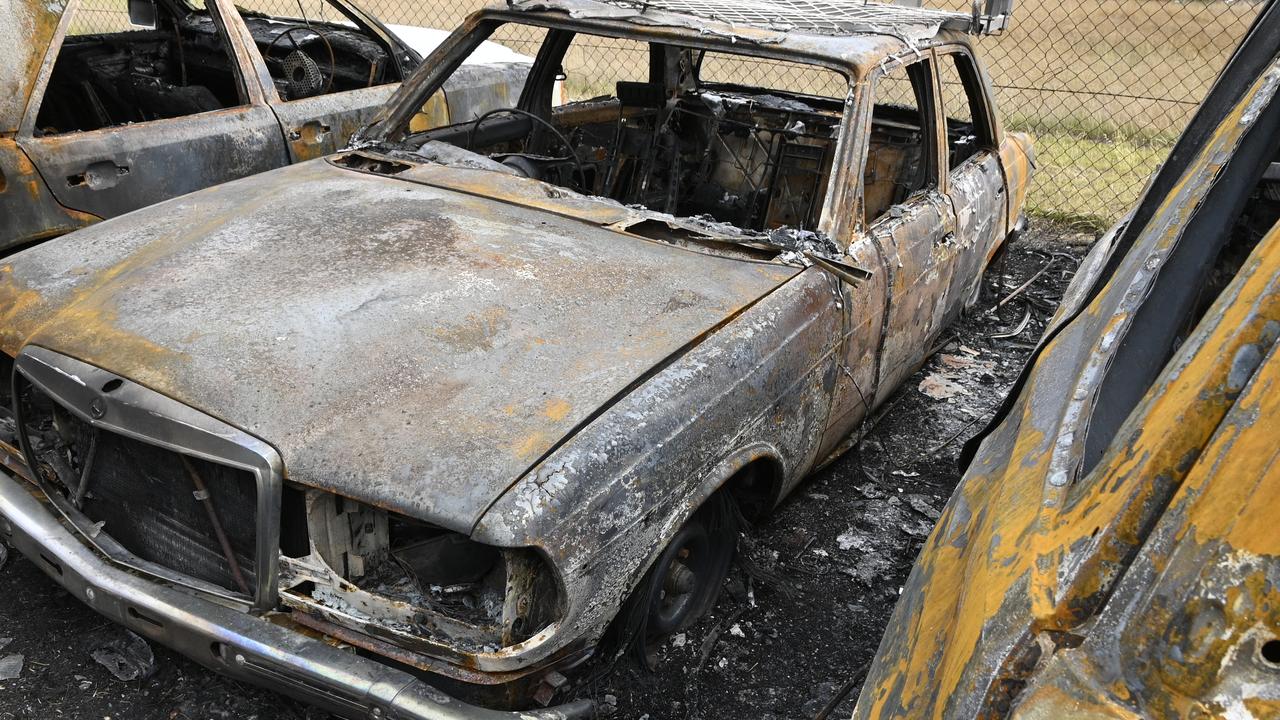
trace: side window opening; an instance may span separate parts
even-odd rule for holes
[[[780,228],[818,229],[849,85],[846,77],[826,68],[779,60],[556,30],[549,33],[518,107],[474,121],[409,135],[406,145],[439,157],[436,146],[441,141],[488,157],[508,172],[679,217],[698,217],[748,231],[764,232]],[[602,65],[597,61],[602,51],[619,60]]]
[[[994,149],[994,133],[990,125],[981,83],[971,58],[963,53],[952,53],[939,62],[939,82],[941,89],[941,104],[946,120],[946,132],[948,147],[949,168],[953,170],[982,149]]]
[[[206,12],[177,12],[169,4],[147,0],[86,0],[76,10],[60,48],[36,120],[37,135],[53,135],[184,116],[237,106],[244,103],[239,79],[224,33]],[[148,7],[153,21],[148,27],[130,23],[130,5]]]
[[[326,0],[237,0],[236,7],[266,65],[278,95],[286,101],[371,87],[401,81],[412,68],[403,66],[404,58],[371,28],[356,23],[341,10],[340,6]],[[403,34],[403,40],[411,46],[416,40],[431,41],[431,37],[418,38],[420,28],[403,27],[392,31]]]
[[[936,125],[932,108],[932,84],[930,63],[926,60],[893,69],[874,80],[872,87],[874,106],[863,181],[866,224],[872,224],[892,207],[913,195],[936,184]]]
[[[545,44],[548,32],[545,28],[509,24],[491,28],[493,32],[464,58],[462,65],[453,72],[443,89],[437,90],[411,119],[408,130],[414,134],[441,127],[473,122],[490,111],[517,106],[527,84],[534,57]],[[563,100],[565,82],[558,81],[554,83],[553,104],[560,104]],[[404,38],[403,29],[391,28]]]

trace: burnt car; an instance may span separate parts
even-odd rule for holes
[[[758,517],[856,438],[864,419],[923,361],[935,337],[972,299],[988,260],[1017,228],[1032,165],[1028,137],[1002,131],[969,32],[996,26],[998,18],[857,3],[817,3],[804,14],[748,1],[736,9],[677,2],[534,0],[498,4],[473,16],[402,87],[346,151],[174,199],[20,252],[0,267],[0,348],[9,390],[0,508],[7,540],[97,611],[216,669],[345,713],[414,717],[463,717],[451,696],[505,706],[527,695],[546,704],[602,638],[637,653],[689,624],[714,602],[734,552],[740,519]],[[421,131],[414,120],[489,36],[519,30],[541,44],[515,104],[461,123]],[[578,702],[542,712],[559,717],[589,712]],[[579,99],[556,105],[557,82]],[[602,47],[620,61],[602,68]]]
[[[444,39],[439,30],[385,25],[348,0],[307,0],[307,4],[252,0],[71,0],[67,2],[5,1],[0,41],[4,58],[0,85],[0,252],[70,231],[169,198],[240,177],[333,153],[386,102],[400,82]],[[492,42],[473,58],[474,64],[430,100],[417,121],[425,126],[468,120],[492,108],[510,105],[533,60]]]
[[[991,428],[977,440],[964,478],[918,558],[881,644],[855,712],[855,718],[1280,718],[1280,538],[1270,518],[1280,500],[1280,102],[1280,5],[1267,3],[1132,213],[1093,247],[1042,340],[1031,364]]]

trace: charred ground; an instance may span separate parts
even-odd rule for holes
[[[1013,381],[1065,289],[1088,239],[1066,228],[1043,225],[1029,232],[986,274],[982,302],[939,340],[934,357],[887,402],[863,442],[803,485],[783,506],[744,538],[741,556],[713,614],[661,649],[659,670],[649,673],[625,658],[612,666],[599,660],[572,694],[597,699],[603,712],[619,718],[814,718],[869,663],[910,566],[959,477],[957,457],[965,440],[981,429]],[[214,675],[179,655],[155,646],[156,671],[149,679],[121,682],[93,658],[93,651],[124,634],[57,586],[28,561],[14,554],[0,573],[0,659],[20,653],[24,664],[17,679],[0,681],[0,718],[191,718],[322,718],[326,715],[273,694]],[[848,717],[857,686],[831,712],[829,717]],[[997,301],[1016,295],[996,309]]]

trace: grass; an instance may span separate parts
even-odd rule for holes
[[[1103,141],[1062,133],[1036,135],[1037,169],[1027,200],[1027,211],[1031,214],[1067,222],[1089,230],[1105,229],[1126,212],[1151,174],[1164,159],[1168,151],[1167,146],[1118,139]]]

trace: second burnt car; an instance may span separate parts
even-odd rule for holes
[[[348,151],[177,198],[18,253],[0,268],[0,361],[10,383],[0,426],[5,473],[0,475],[0,532],[56,580],[107,616],[232,676],[258,681],[342,713],[413,717],[488,716],[434,689],[508,705],[516,688],[545,704],[607,633],[636,651],[688,625],[714,602],[735,548],[738,518],[760,516],[851,441],[864,419],[923,361],[936,337],[975,294],[985,264],[1017,226],[1031,168],[1028,138],[1002,131],[969,37],[973,16],[847,2],[816,3],[806,14],[753,3],[711,13],[703,4],[531,0],[497,5],[474,16],[402,86]],[[464,123],[420,131],[414,117],[489,36],[515,28],[535,37],[541,49],[515,104]],[[573,717],[589,711],[580,702],[540,713]],[[557,82],[584,99],[556,105]]]
[[[2,0],[0,8],[0,192],[0,253],[211,185],[332,153],[346,144],[354,131],[368,122],[399,85],[448,34],[427,28],[385,25],[348,0],[242,0],[234,4],[226,0]],[[459,121],[514,102],[533,60],[491,41],[472,57],[468,67],[426,104],[417,121],[423,127]]]

